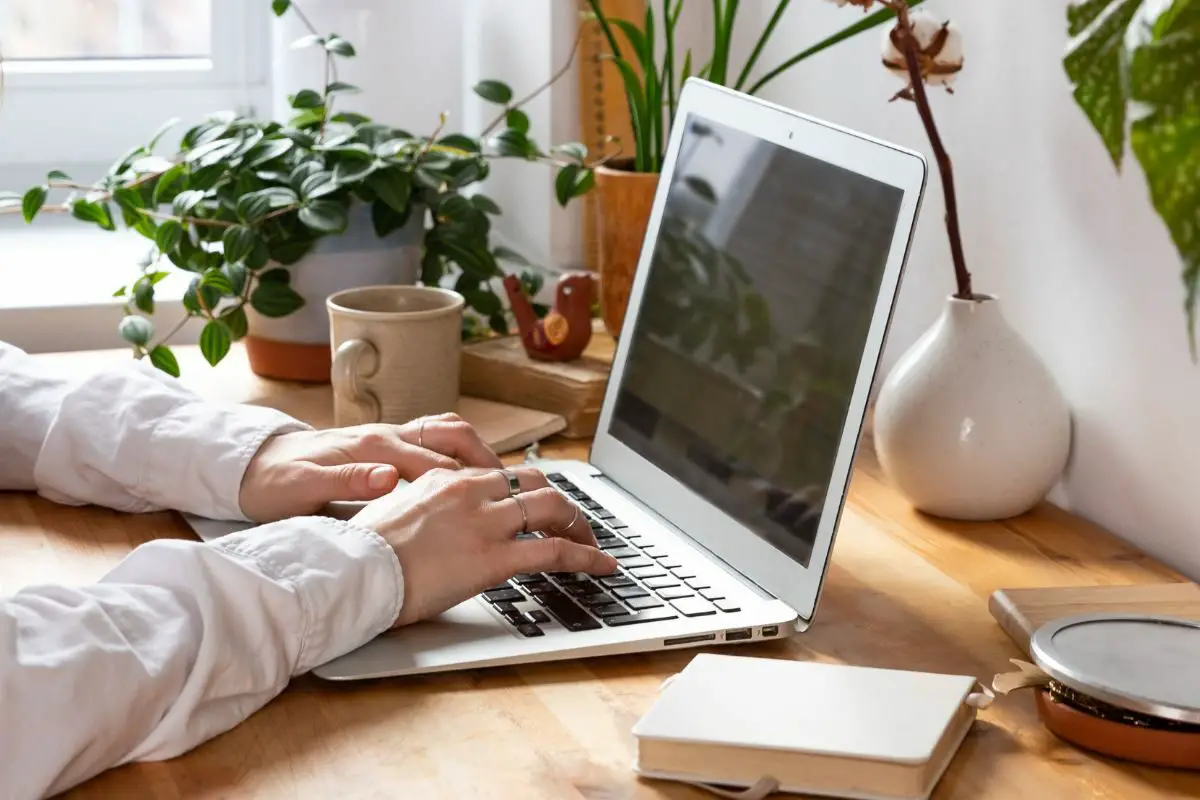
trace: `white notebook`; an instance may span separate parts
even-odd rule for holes
[[[637,771],[644,776],[747,787],[768,776],[778,781],[783,791],[849,798],[927,798],[974,721],[975,709],[968,701],[977,679],[969,677],[768,659],[701,654],[668,682],[657,701],[633,729],[638,748]]]

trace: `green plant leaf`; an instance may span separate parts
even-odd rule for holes
[[[531,267],[535,266],[522,255],[516,251],[504,246],[498,246],[493,249],[493,256],[499,260],[523,266]]]
[[[113,292],[111,296],[114,298],[120,298],[126,296],[127,292],[127,287],[123,286]]]
[[[198,275],[191,282],[183,297],[183,304],[188,311],[196,315],[211,313],[221,300],[221,294],[214,286],[202,285],[202,278]]]
[[[271,280],[260,280],[251,295],[250,301],[253,308],[265,317],[274,318],[282,317],[292,313],[302,307],[305,303],[304,299],[286,282]]]
[[[575,142],[556,145],[551,149],[552,153],[558,154],[582,163],[586,161],[588,153],[588,149],[584,144]]]
[[[215,366],[227,355],[231,345],[230,332],[219,322],[210,320],[203,328],[199,340],[200,350],[209,364]]]
[[[144,278],[137,280],[135,285],[133,294],[135,306],[140,310],[148,314],[153,314],[155,307],[154,303],[155,293],[154,286],[152,282]]]
[[[23,197],[22,202],[22,209],[23,217],[26,223],[31,223],[35,218],[45,203],[48,193],[47,187],[43,186],[37,186],[28,190]]]
[[[508,335],[509,331],[508,322],[504,314],[499,313],[489,316],[489,325],[494,332],[500,335]]]
[[[230,294],[234,296],[240,296],[244,290],[248,274],[248,268],[242,264],[236,263],[226,263],[221,268],[230,286]]]
[[[383,238],[402,228],[407,224],[411,210],[411,206],[402,213],[395,210],[380,198],[375,200],[371,205],[372,221],[375,232],[379,238]]]
[[[438,204],[436,213],[439,218],[461,221],[473,214],[479,213],[468,199],[459,195],[451,195],[446,197]]]
[[[432,250],[427,249],[422,258],[421,284],[428,286],[438,286],[445,274],[445,265],[442,259],[437,253]]]
[[[259,276],[260,282],[274,282],[290,284],[291,278],[290,270],[279,268],[275,268],[264,273]]]
[[[357,54],[351,43],[336,35],[331,35],[325,43],[325,49],[330,52],[343,57],[352,57]]]
[[[299,188],[300,196],[308,200],[313,200],[336,192],[339,188],[332,172],[322,170],[313,173],[303,180]]]
[[[575,197],[581,196],[592,188],[595,182],[594,173],[591,169],[582,168],[575,164],[569,164],[560,170],[556,179],[556,196],[560,205],[564,207]]]
[[[145,346],[154,334],[154,325],[148,318],[136,315],[130,315],[123,318],[119,324],[118,330],[123,340],[137,346]]]
[[[437,144],[442,146],[464,151],[465,153],[476,154],[480,153],[480,146],[477,140],[462,134],[450,134],[438,140]]]
[[[378,198],[399,214],[405,214],[409,208],[412,191],[412,179],[410,174],[397,167],[392,167],[385,169],[379,170],[370,175],[366,184],[375,192]]]
[[[158,226],[154,239],[156,245],[162,253],[171,253],[177,249],[184,235],[182,224],[175,220],[165,220]]]
[[[523,111],[519,109],[510,109],[505,116],[505,123],[509,128],[521,131],[523,133],[528,133],[530,129],[530,120],[527,114]]]
[[[292,139],[284,137],[263,140],[246,153],[243,164],[247,167],[256,167],[283,156],[295,147],[295,143]]]
[[[243,222],[250,223],[256,222],[271,211],[271,198],[256,192],[245,195],[238,199],[236,213]]]
[[[364,161],[348,160],[339,162],[335,167],[333,173],[334,182],[339,186],[351,185],[360,183],[380,167],[384,163],[372,160]]]
[[[471,202],[477,210],[493,215],[501,215],[502,209],[492,199],[485,195],[477,193],[470,198]]]
[[[544,277],[541,273],[525,270],[519,276],[522,288],[525,294],[530,297],[534,297],[541,291],[544,286]]]
[[[272,10],[276,16],[281,16],[287,12],[291,5],[291,0],[272,0]]]
[[[279,135],[284,137],[291,141],[298,146],[310,149],[315,146],[315,138],[310,134],[304,131],[290,128],[284,128],[279,131]]]
[[[326,91],[328,94],[343,93],[360,93],[361,89],[357,86],[347,83],[339,81],[334,81],[326,86]]]
[[[174,199],[172,203],[173,212],[179,216],[188,216],[195,208],[205,197],[205,192],[198,190],[186,190],[178,194]]]
[[[1075,7],[1074,17],[1068,12],[1072,27],[1082,23],[1083,17],[1092,16],[1091,21],[1070,44],[1063,62],[1068,77],[1074,86],[1073,96],[1101,137],[1114,164],[1120,166],[1124,152],[1126,123],[1126,102],[1123,66],[1123,37],[1143,0],[1112,0],[1107,7],[1092,15],[1091,3]]]
[[[149,357],[152,365],[161,371],[173,377],[178,378],[181,374],[178,362],[172,350],[167,345],[158,345],[149,352]]]
[[[508,85],[502,82],[494,80],[484,80],[476,84],[473,88],[474,93],[478,96],[489,102],[501,105],[505,105],[511,101],[513,97],[513,91]]]
[[[224,253],[225,260],[229,263],[235,263],[243,261],[251,252],[260,236],[249,227],[238,225],[226,229],[223,235]]]
[[[276,241],[271,243],[269,247],[269,255],[270,259],[283,265],[293,265],[310,252],[315,244],[315,240],[311,238],[303,238],[284,241]]]
[[[179,164],[166,171],[155,181],[151,204],[155,206],[172,201],[179,192],[187,188],[187,173],[185,165]]]
[[[332,119],[333,122],[341,123],[357,127],[371,122],[371,118],[362,114],[351,112],[343,112],[335,115]]]
[[[539,154],[539,150],[525,132],[512,128],[505,128],[495,134],[490,138],[489,142],[498,155],[505,157],[515,156],[531,160],[537,158]]]
[[[47,184],[56,181],[72,182],[72,178],[66,173],[60,170],[51,170],[47,175]]]
[[[232,295],[235,294],[233,287],[226,273],[221,268],[215,268],[206,272],[201,279],[201,286],[212,289],[220,296]]]
[[[348,215],[346,207],[340,202],[329,200],[316,200],[310,202],[300,210],[299,215],[300,222],[312,230],[324,233],[342,233],[348,225]]]
[[[80,199],[75,201],[72,206],[72,215],[76,218],[88,222],[93,222],[105,231],[115,231],[115,225],[107,204]]]
[[[310,34],[299,37],[292,42],[290,46],[293,49],[302,49],[317,46],[325,46],[326,40],[324,37],[314,34]]]
[[[240,341],[248,332],[248,319],[243,306],[239,305],[228,309],[221,314],[219,319],[221,324],[225,327],[232,341]]]
[[[152,152],[154,151],[164,135],[180,123],[180,118],[175,117],[163,122],[151,137],[146,147],[147,152]]]
[[[481,314],[486,315],[491,315],[500,313],[503,307],[499,297],[486,286],[477,291],[473,292],[465,298],[470,307]]]
[[[324,104],[324,97],[319,93],[310,89],[304,89],[289,98],[291,107],[298,109],[314,109],[321,108]]]
[[[636,72],[630,63],[621,58],[612,58],[622,77],[626,91],[636,149],[635,154],[635,166],[638,171],[650,171],[650,157],[651,139],[653,131],[647,105],[646,95]]]

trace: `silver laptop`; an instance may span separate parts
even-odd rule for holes
[[[557,488],[583,507],[600,544],[622,565],[617,575],[599,579],[580,574],[525,574],[461,604],[435,619],[392,632],[314,670],[323,679],[352,680],[662,649],[744,643],[787,636],[812,624],[868,399],[925,184],[926,166],[920,155],[701,81],[690,80],[682,95],[589,462],[537,462]]]

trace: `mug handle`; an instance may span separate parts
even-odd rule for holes
[[[363,422],[380,422],[382,417],[381,407],[377,397],[363,385],[361,379],[373,376],[379,367],[378,351],[369,341],[361,339],[351,339],[342,343],[335,351],[332,363],[331,376],[334,392],[358,408],[363,417]]]

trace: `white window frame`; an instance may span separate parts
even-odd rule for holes
[[[146,141],[171,115],[181,118],[179,132],[214,111],[229,109],[244,113],[264,113],[270,111],[270,3],[266,0],[212,0],[212,52],[209,58],[164,58],[93,60],[12,60],[4,63],[5,87],[0,113],[0,184],[22,186],[40,179],[48,168],[73,168],[82,180],[93,178],[132,147]],[[4,34],[0,30],[0,53]]]

